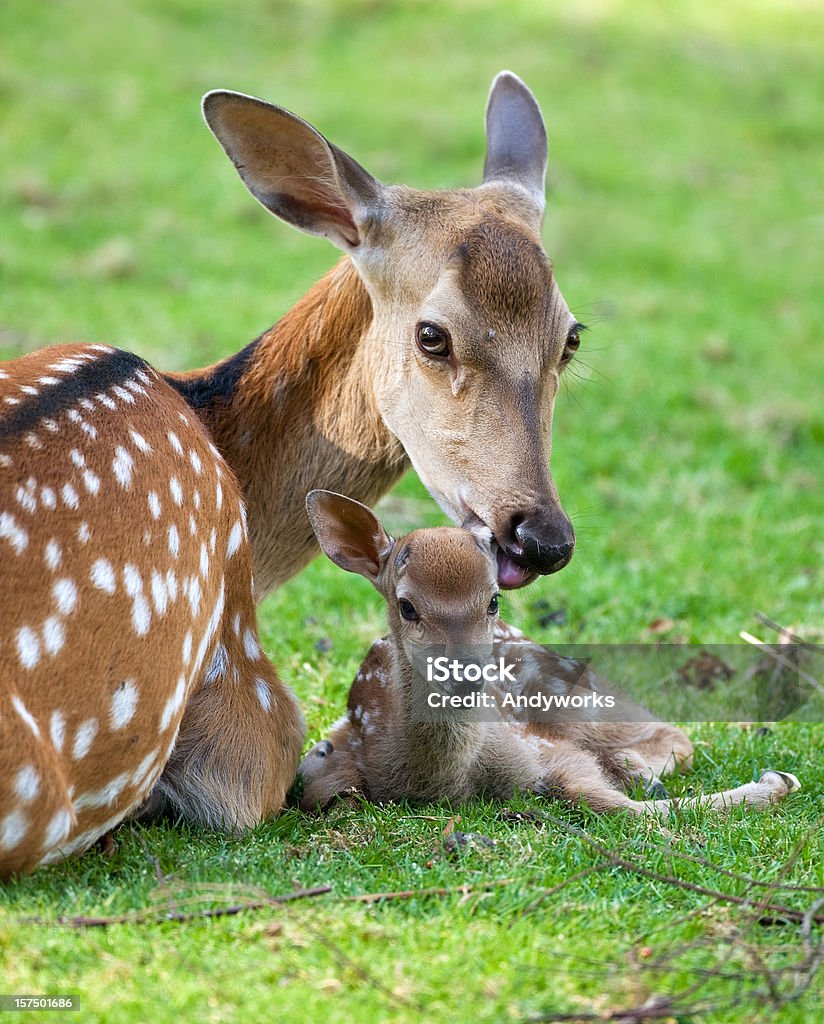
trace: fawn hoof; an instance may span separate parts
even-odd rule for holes
[[[781,796],[801,789],[801,784],[797,777],[791,773],[774,770],[766,770],[760,775],[759,783],[763,783],[773,789],[781,791]]]
[[[669,795],[665,787],[660,779],[656,777],[647,781],[644,785],[644,795],[646,799],[656,800],[659,799],[668,799]]]

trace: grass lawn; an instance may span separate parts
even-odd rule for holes
[[[691,1],[680,5],[594,0],[571,4],[357,0],[117,0],[100,6],[73,0],[5,0],[0,9],[0,351],[3,358],[62,340],[105,341],[140,353],[167,370],[205,364],[239,348],[275,320],[337,257],[331,246],[278,225],[248,196],[198,116],[199,95],[218,85],[267,97],[305,116],[378,176],[422,187],[475,184],[483,164],[482,110],[489,81],[502,66],[522,74],[540,100],[550,131],[549,204],[545,237],[564,295],[590,329],[556,410],[552,470],[579,534],[578,550],[567,570],[505,600],[503,615],[542,642],[737,642],[741,629],[765,636],[759,610],[815,641],[824,638],[824,417],[822,359],[824,243],[824,10],[805,0]],[[112,857],[97,851],[0,888],[0,993],[76,993],[82,1021],[393,1020],[517,1021],[555,1014],[599,1014],[690,989],[669,1020],[809,1022],[823,1013],[820,979],[779,1011],[762,997],[765,964],[788,994],[806,947],[798,920],[709,896],[702,888],[807,909],[824,891],[768,890],[722,872],[805,887],[824,887],[821,798],[824,781],[824,728],[786,721],[766,732],[732,723],[687,726],[698,747],[694,774],[673,784],[675,793],[736,785],[766,766],[794,771],[805,788],[763,816],[693,814],[674,826],[671,841],[647,825],[525,799],[506,806],[342,807],[320,820],[289,811],[242,840],[161,827],[121,829]],[[319,560],[260,606],[263,645],[304,702],[312,741],[339,715],[359,658],[382,628],[382,603],[368,585]],[[231,916],[74,929],[53,924],[58,915],[112,915],[173,905],[218,907],[328,884],[328,894]],[[395,530],[442,520],[418,482],[409,475],[384,504],[384,520]],[[458,830],[490,838],[449,852],[442,836],[459,818]],[[352,896],[434,888],[440,892],[371,904]],[[812,924],[805,952],[823,938]],[[622,860],[609,864],[592,839]]]

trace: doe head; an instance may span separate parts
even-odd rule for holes
[[[371,299],[372,321],[363,336],[350,341],[361,348],[364,374],[385,427],[398,439],[425,486],[455,523],[482,523],[494,536],[500,586],[516,588],[568,564],[575,542],[573,527],[563,509],[549,470],[553,408],[561,375],[579,346],[579,325],[566,304],[541,241],[548,140],[541,111],[532,93],[516,75],[504,70],[493,81],[486,108],[486,157],[482,184],[475,188],[429,191],[383,184],[306,122],[282,108],[235,92],[215,91],[204,97],[204,117],[251,192],[268,210],[303,231],[325,236],[350,257]]]

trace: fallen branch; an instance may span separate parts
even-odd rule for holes
[[[467,884],[450,887],[436,887],[420,889],[413,889],[390,892],[367,893],[341,897],[344,901],[371,904],[396,900],[404,900],[416,898],[444,897],[457,894],[467,895],[477,892],[485,891],[510,885],[517,880],[513,879],[501,879],[475,884]]]
[[[54,920],[45,920],[39,917],[23,918],[21,924],[56,925],[74,928],[107,927],[113,925],[158,923],[169,921],[181,923],[199,919],[206,919],[233,916],[248,911],[253,911],[294,901],[324,895],[331,891],[331,887],[326,885],[309,889],[299,890],[279,896],[268,897],[264,899],[226,906],[185,912],[174,909],[131,913],[102,917],[91,917],[83,916],[59,917]]]

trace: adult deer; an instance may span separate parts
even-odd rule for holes
[[[486,111],[487,153],[483,184],[475,189],[425,192],[382,184],[304,121],[278,107],[233,92],[211,92],[204,99],[204,116],[251,192],[270,211],[306,232],[326,236],[347,255],[276,325],[236,355],[203,371],[161,375],[136,357],[102,346],[72,346],[35,353],[5,365],[0,374],[0,539],[5,603],[0,642],[0,876],[84,849],[152,794],[177,812],[208,826],[246,827],[281,806],[297,764],[304,733],[300,712],[257,645],[254,601],[301,569],[317,550],[303,500],[310,487],[330,487],[372,503],[411,465],[452,520],[485,524],[496,540],[498,582],[515,588],[565,566],[575,541],[548,471],[552,409],[560,374],[578,346],[578,326],[561,295],[541,242],[547,138],[537,101],[517,77],[505,71],[493,83]]]

